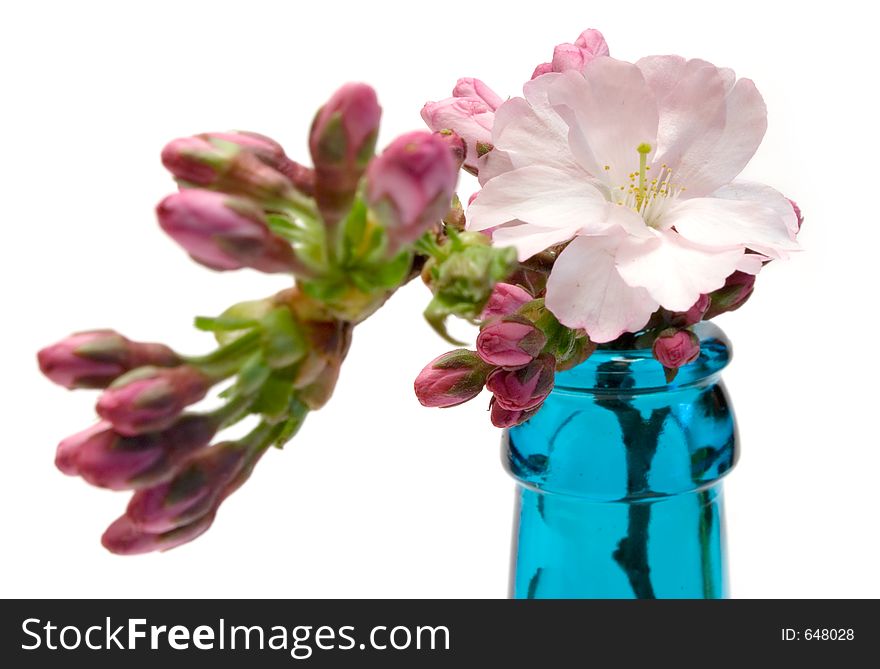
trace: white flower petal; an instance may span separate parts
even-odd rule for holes
[[[798,229],[798,223],[797,216],[791,203],[783,194],[771,187],[760,183],[742,180],[735,180],[713,192],[712,197],[755,202],[776,212],[783,219],[791,239],[795,239]]]
[[[721,136],[725,126],[727,90],[723,76],[715,66],[705,61],[694,59],[687,61],[675,56],[656,56],[641,59],[637,62],[657,100],[659,118],[657,146],[652,159],[655,167],[665,163],[673,169],[673,182],[679,180],[675,170],[685,153],[696,144],[715,144]]]
[[[644,288],[663,307],[672,311],[687,311],[697,300],[701,294],[710,292],[723,286],[727,277],[734,272],[745,250],[741,248],[711,249],[694,244],[672,231],[655,231],[653,239],[637,239],[629,236],[621,245],[616,255],[616,265],[621,277],[630,286]]]
[[[510,169],[536,164],[553,166],[584,178],[582,171],[575,162],[568,145],[568,125],[547,102],[547,89],[559,75],[552,73],[529,82],[524,87],[525,98],[517,97],[508,100],[500,106],[496,112],[492,129],[492,142],[494,149],[487,154],[479,169],[480,182],[485,183],[490,179]]]
[[[745,253],[740,259],[737,265],[736,269],[747,274],[757,275],[763,267],[764,263],[770,260],[770,258],[761,254],[751,253]]]
[[[562,324],[572,328],[584,328],[595,343],[610,342],[624,332],[636,332],[644,326],[658,306],[645,289],[630,287],[620,276],[615,265],[615,255],[618,246],[625,235],[621,233],[613,236],[578,236],[563,251],[555,263],[547,284],[546,305]]]
[[[684,237],[698,244],[717,247],[741,246],[774,258],[787,258],[787,252],[799,249],[797,243],[791,239],[785,219],[777,210],[755,201],[706,197],[680,201],[668,209],[663,216],[664,224],[673,226]]]
[[[687,187],[684,197],[700,197],[705,196],[733,180],[744,168],[759,146],[767,127],[766,108],[763,99],[751,80],[741,78],[731,88],[726,98],[725,124],[722,133],[717,138],[710,135],[699,141],[695,141],[682,156],[674,172],[674,181]]]
[[[543,165],[531,165],[500,174],[488,181],[468,209],[468,230],[483,230],[516,220],[545,228],[582,228],[591,232],[599,232],[613,225],[608,220],[609,204],[600,191],[583,178],[575,179],[569,174],[556,168]]]
[[[658,115],[653,95],[638,67],[633,64],[606,57],[599,57],[587,64],[582,75],[574,70],[561,73],[549,88],[549,100],[570,126],[569,143],[579,163],[593,176],[606,179],[610,185],[629,185],[629,174],[638,170],[639,155],[635,148],[645,142],[656,148]]]
[[[543,228],[538,226],[518,223],[513,223],[495,229],[492,234],[493,245],[498,247],[513,246],[517,251],[517,256],[520,261],[524,261],[536,254],[541,252],[550,247],[568,240],[574,237],[578,231],[578,227],[564,228]]]

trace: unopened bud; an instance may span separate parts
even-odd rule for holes
[[[102,393],[97,403],[97,413],[112,424],[118,433],[129,436],[158,431],[170,427],[184,408],[204,398],[214,381],[194,367],[184,365],[179,367],[164,369],[152,367],[143,367],[123,375]]]
[[[513,410],[504,408],[497,400],[494,396],[490,403],[490,419],[493,425],[500,428],[509,428],[520,424],[524,422],[537,412],[538,407],[526,410]]]
[[[332,226],[340,220],[350,207],[361,176],[374,152],[381,112],[374,90],[365,84],[349,83],[338,89],[317,113],[310,131],[309,145],[315,171],[315,197],[320,211],[326,223]]]
[[[437,135],[425,132],[412,132],[397,138],[383,152],[370,163],[367,174],[367,203],[386,227],[392,249],[414,241],[432,226],[438,224],[449,210],[457,179],[458,168],[445,141]]]
[[[555,371],[555,360],[552,355],[543,354],[525,366],[514,370],[498,369],[489,376],[485,387],[495,395],[495,400],[502,408],[512,411],[523,411],[534,409],[541,404],[549,394],[553,387]]]
[[[704,316],[706,320],[713,318],[718,315],[738,309],[749,299],[754,289],[756,275],[738,271],[736,271],[727,278],[724,286],[710,294],[710,305]]]
[[[269,230],[262,211],[249,201],[224,194],[198,189],[192,189],[169,195],[158,205],[157,212],[161,228],[187,251],[194,260],[214,270],[232,270],[248,267],[269,273],[295,272],[301,269],[290,244]]]
[[[482,329],[476,340],[477,352],[487,364],[503,367],[518,367],[527,364],[540,354],[547,341],[545,334],[533,324],[525,319],[513,317],[505,317],[504,319],[493,322]]]
[[[94,330],[74,334],[55,344],[39,351],[38,360],[41,372],[54,382],[67,388],[104,388],[123,373],[144,365],[174,366],[180,363],[180,358],[169,348],[161,344],[134,342],[112,330]]]
[[[521,307],[534,299],[531,294],[519,286],[501,282],[495,285],[480,317],[484,321],[513,314]]]
[[[658,334],[652,348],[654,357],[668,370],[676,370],[696,360],[700,354],[700,340],[691,330],[669,328]]]
[[[416,395],[420,403],[427,407],[451,407],[465,402],[475,397],[481,392],[491,367],[485,364],[475,352],[464,349],[458,349],[440,356],[427,365],[416,378],[414,385]]]

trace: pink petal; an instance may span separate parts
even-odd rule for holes
[[[706,197],[682,201],[676,204],[662,215],[664,224],[672,225],[682,236],[695,243],[708,246],[721,247],[738,246],[748,248],[773,258],[787,258],[787,252],[798,249],[797,243],[791,239],[785,219],[776,209],[754,201],[725,199],[716,197]]]
[[[552,270],[547,286],[546,305],[561,322],[571,328],[584,328],[595,343],[610,342],[624,332],[638,331],[645,325],[658,305],[645,289],[632,287],[623,281],[617,270],[615,258],[618,247],[625,235],[621,233],[610,236],[580,236],[574,239],[559,256]]]
[[[516,220],[545,228],[563,228],[584,229],[593,234],[609,228],[608,215],[609,204],[600,191],[583,178],[573,178],[571,174],[546,165],[531,165],[498,175],[487,182],[473,203],[468,209],[468,230],[483,230]]]
[[[762,140],[767,127],[766,108],[763,99],[751,80],[739,79],[727,94],[724,130],[717,139],[711,136],[702,141],[695,141],[684,154],[674,171],[674,180],[687,187],[686,197],[700,197],[708,194],[733,180],[744,168],[756,151]]]
[[[491,141],[494,148],[480,163],[480,182],[482,183],[507,170],[534,164],[554,166],[575,173],[581,173],[568,148],[568,126],[549,104],[547,97],[549,88],[559,75],[554,73],[526,83],[523,88],[525,97],[511,98],[499,107],[495,115]]]
[[[518,259],[523,261],[544,250],[551,246],[567,241],[575,236],[579,227],[547,228],[526,224],[511,224],[495,229],[492,234],[493,245],[501,247],[512,246],[516,248]]]
[[[698,246],[672,231],[654,231],[654,238],[640,239],[630,236],[621,245],[617,252],[616,267],[624,281],[630,286],[643,288],[662,306],[671,311],[687,311],[697,300],[701,294],[710,292],[723,286],[727,277],[734,272],[745,251],[740,247],[715,249]]]
[[[562,72],[549,90],[549,100],[570,127],[569,141],[571,150],[581,166],[594,177],[606,179],[611,186],[628,185],[630,173],[639,169],[639,155],[636,148],[644,142],[656,148],[658,113],[653,96],[639,68],[632,64],[605,57],[595,59],[586,65],[583,75],[575,71]]]
[[[657,100],[659,119],[657,145],[653,160],[654,165],[667,164],[674,170],[688,150],[697,145],[707,144],[714,145],[721,136],[725,126],[727,90],[723,76],[714,65],[700,60],[685,61],[678,56],[657,56],[643,59],[637,62]],[[678,174],[674,172],[674,181],[678,180]]]
[[[713,192],[712,196],[725,199],[749,201],[759,204],[776,212],[784,222],[789,232],[790,239],[795,240],[799,227],[797,214],[789,201],[783,194],[771,187],[760,183],[742,180],[735,180]]]

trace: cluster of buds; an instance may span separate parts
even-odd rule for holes
[[[418,376],[414,385],[417,397],[424,406],[433,407],[455,406],[474,398],[485,388],[491,392],[490,413],[492,423],[498,427],[509,427],[524,422],[538,410],[552,389],[556,370],[568,368],[585,359],[592,349],[585,335],[563,328],[545,308],[541,299],[536,299],[521,286],[498,282],[493,290],[480,317],[481,329],[476,341],[476,350],[458,349],[440,356],[427,365]]]
[[[40,368],[51,380],[67,388],[104,389],[95,405],[100,422],[62,441],[56,452],[56,467],[94,485],[133,493],[125,513],[106,530],[102,542],[112,553],[131,554],[171,548],[194,539],[210,527],[221,503],[244,482],[268,447],[281,446],[294,436],[308,412],[322,407],[332,395],[355,326],[377,310],[397,288],[417,274],[422,263],[415,246],[421,236],[434,240],[453,202],[457,175],[466,149],[454,133],[413,132],[396,139],[377,157],[374,152],[381,113],[374,90],[363,84],[349,84],[339,89],[317,113],[308,136],[313,168],[295,162],[273,139],[251,132],[210,132],[171,141],[162,152],[162,162],[176,179],[180,191],[165,197],[156,208],[160,227],[197,262],[216,271],[247,269],[291,275],[295,283],[272,297],[233,305],[218,317],[197,317],[195,326],[214,334],[219,347],[204,356],[184,356],[163,345],[134,342],[109,329],[78,333],[38,352]],[[252,433],[236,441],[222,440],[221,431],[250,414],[259,418]],[[200,412],[196,405],[223,382],[220,408]]]

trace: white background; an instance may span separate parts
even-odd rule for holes
[[[480,76],[504,96],[517,94],[537,63],[549,60],[553,46],[592,26],[602,29],[615,56],[626,59],[672,52],[728,66],[755,80],[770,109],[770,131],[745,176],[772,184],[800,203],[807,218],[801,239],[806,251],[786,264],[775,262],[759,277],[757,291],[745,309],[718,319],[735,343],[736,359],[724,375],[740,420],[742,459],[725,484],[734,597],[880,597],[877,483],[880,467],[877,323],[880,148],[876,119],[876,27],[858,12],[863,3],[748,2],[498,3],[261,2],[154,2],[8,2],[0,17],[2,252],[2,450],[0,596],[148,597],[502,597],[506,592],[513,486],[499,464],[499,432],[489,425],[485,397],[452,411],[422,409],[411,393],[412,379],[427,361],[448,348],[418,316],[430,294],[414,282],[358,330],[335,397],[283,452],[270,452],[249,483],[225,504],[212,530],[196,542],[165,554],[120,559],[102,550],[98,536],[125,507],[126,495],[94,489],[52,467],[55,443],[91,423],[94,394],[54,388],[36,372],[35,350],[79,328],[114,327],[133,338],[165,341],[185,352],[206,351],[211,339],[190,327],[194,314],[215,314],[232,302],[274,293],[285,280],[249,272],[216,274],[196,265],[157,228],[152,207],[173,185],[157,158],[170,138],[208,130],[251,129],[276,137],[297,159],[306,160],[305,137],[312,113],[337,86],[352,79],[374,84],[385,109],[381,145],[403,131],[421,128],[419,111],[425,100],[447,97],[457,76]]]

